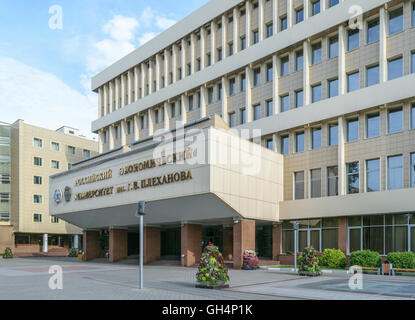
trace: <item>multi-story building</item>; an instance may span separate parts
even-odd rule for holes
[[[214,127],[226,125],[237,130],[249,129],[249,141],[254,139],[256,129],[261,131],[261,145],[273,151],[275,165],[267,175],[282,189],[264,187],[259,180],[252,186],[247,185],[244,174],[228,179],[229,172],[207,174],[196,183],[222,184],[222,188],[206,188],[234,211],[228,216],[224,208],[212,205],[212,210],[224,210],[215,219],[205,211],[206,202],[196,200],[194,194],[202,194],[197,188],[177,194],[163,186],[153,193],[136,192],[136,197],[107,193],[105,199],[117,199],[117,213],[125,209],[140,197],[150,202],[148,219],[148,260],[153,260],[171,251],[198,258],[200,251],[199,240],[216,239],[228,257],[233,254],[235,266],[239,266],[242,249],[255,247],[260,255],[285,262],[294,251],[294,221],[299,221],[299,249],[310,244],[318,249],[339,248],[347,254],[360,249],[376,250],[384,255],[392,251],[415,250],[415,209],[413,199],[415,195],[415,2],[411,0],[245,0],[212,1],[93,78],[92,87],[99,97],[98,118],[92,124],[92,130],[100,135],[99,151],[104,153],[99,162],[78,163],[74,170],[52,178],[53,186],[61,186],[77,175],[87,176],[90,167],[108,169],[115,165],[117,176],[112,177],[114,184],[124,182],[117,166],[132,164],[129,157],[139,156],[155,145],[149,143],[164,132],[173,132],[183,125],[186,131],[211,119]],[[110,229],[110,252],[126,245],[122,227],[135,226],[134,220],[115,218],[102,200],[88,199],[88,210],[78,206],[62,208],[51,202],[51,212],[69,221],[76,221],[87,229],[97,227]],[[193,194],[194,217],[180,214],[190,209],[184,198]],[[90,223],[92,210],[103,215],[101,223]],[[84,240],[97,241],[98,235],[88,231]],[[255,207],[247,198],[265,202]],[[181,225],[173,232],[167,224]],[[184,200],[181,204],[174,202],[173,198]],[[183,261],[186,266],[196,260]]]
[[[0,187],[1,193],[0,222],[0,250],[4,251],[4,247],[11,247],[13,252],[17,254],[30,253],[42,251],[46,252],[55,249],[73,247],[82,233],[82,229],[50,215],[48,206],[49,200],[49,175],[68,170],[71,163],[96,155],[98,150],[97,142],[80,136],[76,129],[63,127],[55,131],[42,128],[27,124],[20,120],[12,124],[0,124]]]

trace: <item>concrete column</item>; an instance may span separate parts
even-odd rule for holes
[[[304,20],[308,19],[310,15],[310,1],[308,0],[304,0]]]
[[[310,77],[310,71],[311,53],[311,49],[310,42],[308,39],[303,42],[303,51],[304,49],[303,58],[304,63],[303,70],[303,89],[304,105],[307,105],[311,103],[311,98]]]
[[[227,17],[224,15],[222,15],[222,59],[226,59],[224,58],[228,57],[227,42],[227,32],[228,24]]]
[[[253,76],[253,72],[252,68],[248,65],[245,69],[246,81],[246,92],[245,90],[246,98],[246,121],[247,123],[252,121],[252,90]]]
[[[79,249],[79,235],[74,235],[74,243],[73,247],[76,249]]]
[[[213,65],[216,61],[216,24],[213,20],[211,23],[211,65]]]
[[[223,230],[223,257],[225,261],[233,260],[233,228],[231,227],[224,227]]]
[[[177,80],[177,61],[178,49],[176,44],[173,45],[172,54],[173,52],[172,61],[172,66],[173,82],[174,84]]]
[[[278,134],[274,133],[272,136],[274,151],[277,152],[278,152]]]
[[[85,230],[83,236],[83,242],[84,260],[87,261],[95,259],[100,257],[101,255],[100,235],[99,231]]]
[[[169,60],[168,55],[169,57],[169,52],[166,48],[164,51],[164,71],[165,87],[167,87],[169,83]]]
[[[134,84],[134,76],[132,71],[130,69],[128,72],[128,104],[132,104],[134,100],[133,92]]]
[[[153,115],[153,111],[150,109],[148,109],[148,114],[147,112],[148,118],[148,135],[151,136],[154,134],[154,128]]]
[[[111,263],[126,259],[128,255],[128,232],[127,230],[117,229],[111,229],[109,232],[109,262],[112,262]]]
[[[241,269],[243,262],[243,255],[246,250],[255,250],[255,221],[251,220],[242,220],[234,224],[233,229],[233,251],[234,269]]]
[[[183,124],[187,123],[187,108],[188,98],[186,94],[182,94],[181,97],[181,106],[180,104],[181,112],[181,120]]]
[[[338,220],[338,228],[339,226],[338,233],[338,244],[339,250],[343,251],[346,255],[348,254],[347,249],[348,238],[347,225],[347,217],[339,217]]]
[[[329,0],[322,0],[320,6],[321,12],[325,11],[328,7],[329,2],[327,1]]]
[[[346,133],[346,127],[345,120],[343,117],[339,117],[338,120],[338,185],[339,195],[345,195],[346,193],[346,178],[345,157],[345,149]]]
[[[170,130],[170,125],[168,109],[168,103],[166,102],[164,102],[163,109],[164,118],[163,116],[164,124],[164,129],[168,130],[169,128]]]
[[[239,42],[239,14],[238,16],[239,10],[235,7],[233,10],[233,48],[234,54],[238,52],[239,52],[240,47]]]
[[[140,133],[139,116],[137,113],[134,117],[134,141],[136,141],[140,139]]]
[[[115,91],[115,100],[116,102],[115,106],[115,110],[121,108],[120,99],[120,91],[119,78],[115,78],[114,80],[115,84],[114,83]]]
[[[139,98],[139,70],[137,65],[135,68],[134,66],[134,88],[135,94],[133,98],[133,100],[134,102],[138,100]]]
[[[252,15],[252,4],[250,0],[247,0],[246,3],[246,46],[247,48],[251,46],[251,35],[252,31],[251,27]]]
[[[149,94],[149,95],[153,93],[154,89],[155,89],[153,85],[154,65],[154,60],[151,59],[149,62],[148,75]]]
[[[141,63],[141,75],[140,79],[141,91],[141,98],[144,98],[146,93],[144,92],[146,91],[145,84],[145,64],[143,63]]]
[[[279,256],[281,255],[282,251],[282,224],[281,223],[273,225],[272,234],[272,260],[277,261],[279,260]]]
[[[116,80],[112,81],[110,81],[108,85],[109,85],[109,90],[108,95],[109,93],[108,104],[108,108],[109,112],[115,111],[117,108],[116,95],[115,82]]]
[[[274,30],[274,34],[276,34],[278,32],[279,28],[278,29],[279,24],[278,7],[278,0],[273,0],[272,8],[273,26]]]
[[[194,74],[196,69],[196,44],[197,38],[195,33],[192,33],[190,37],[191,41],[190,53],[191,73],[192,74]],[[182,55],[182,69],[184,70],[184,74],[187,75],[186,56],[184,55]],[[184,40],[183,39],[182,42],[182,51],[185,44]]]
[[[43,250],[42,248],[43,253],[47,253],[48,251],[48,234],[44,233],[46,234],[43,234]]]
[[[228,86],[229,88],[228,80],[226,77],[222,77],[222,102],[221,100],[222,106],[221,111],[222,115],[222,119],[229,125],[228,112]]]
[[[206,63],[205,57],[206,59],[206,28],[204,27],[202,27],[200,31],[201,40],[200,43],[200,61],[201,69],[202,71],[205,67]]]
[[[346,81],[345,62],[345,57],[346,39],[344,26],[342,24],[339,26],[338,33],[338,45],[339,49],[338,65],[339,83],[338,87],[339,95],[344,95],[346,92],[347,85]]]
[[[121,75],[121,107],[124,107],[127,103],[126,94],[127,92],[126,87],[126,77],[123,73],[123,75]]]
[[[293,0],[287,0],[287,29],[292,27],[294,24],[294,15]]]
[[[379,67],[380,83],[387,81],[387,30],[386,32],[387,26],[387,14],[384,7],[381,7],[379,13],[380,31],[379,56]]]
[[[158,91],[161,89],[161,58],[160,54],[156,54],[156,72],[156,86],[155,90]]]
[[[108,85],[104,85],[103,88],[103,104],[104,102],[103,116],[107,115],[109,113],[108,106]]]
[[[274,114],[276,114],[280,113],[280,109],[279,88],[279,80],[280,70],[278,61],[278,57],[277,55],[273,55],[272,59],[273,65],[273,98],[274,110]]]
[[[109,133],[108,142],[109,150],[115,149],[114,148],[114,142],[115,136],[114,132],[115,128],[111,125],[108,129]]]
[[[207,113],[206,114],[207,96],[207,89],[205,85],[202,85],[200,88],[200,118],[201,118],[205,117]]]
[[[189,267],[195,264],[199,263],[201,257],[202,251],[201,245],[202,239],[202,226],[193,224],[184,224],[181,228],[181,252],[182,258],[181,262],[182,266]]]
[[[152,227],[144,226],[144,233],[143,237],[144,239],[143,248],[144,252],[143,261],[146,264],[159,260],[161,255],[161,250],[160,252],[161,244],[161,237],[160,228],[156,227]]]
[[[125,119],[124,118],[121,122],[120,133],[120,140],[121,146],[125,146],[127,143],[126,139],[127,133],[127,123]]]
[[[263,41],[265,37],[265,33],[264,14],[265,0],[259,0],[258,3],[258,12],[259,16],[258,19],[258,23],[259,41]]]
[[[99,88],[98,89],[98,118],[103,117],[104,113],[103,102],[103,88],[101,87]]]
[[[99,141],[98,148],[99,148],[98,152],[100,155],[103,151],[103,149],[104,143],[103,143],[105,132],[104,132],[101,130],[100,129],[99,136]]]

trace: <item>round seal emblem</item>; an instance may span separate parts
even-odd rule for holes
[[[64,190],[64,197],[66,202],[69,202],[71,200],[72,192],[71,188],[68,186],[66,186]]]
[[[62,194],[61,190],[57,189],[56,188],[54,195],[54,199],[57,204],[59,204],[62,200]]]

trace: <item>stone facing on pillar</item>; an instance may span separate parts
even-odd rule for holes
[[[279,260],[279,256],[281,255],[282,251],[282,224],[277,224],[279,225],[274,225],[272,231],[272,260],[277,261]]]
[[[234,223],[233,230],[233,257],[234,265],[233,265],[235,269],[241,269],[243,262],[243,255],[246,250],[255,250],[255,221],[249,220],[242,220],[237,223]]]
[[[127,258],[128,254],[128,232],[127,230],[117,229],[111,229],[109,233],[109,261],[112,262],[116,262]]]
[[[84,231],[83,240],[84,260],[87,261],[95,259],[100,257],[101,255],[100,239],[100,235],[99,231]]]
[[[146,264],[156,261],[160,259],[161,251],[161,235],[159,227],[144,227],[144,236],[143,234],[144,242],[143,246],[144,254],[143,261],[145,265]]]
[[[186,224],[181,227],[181,251],[182,257],[181,264],[186,267],[189,267],[199,262],[201,255],[202,251],[201,247],[202,237],[202,226],[193,224]]]
[[[348,243],[347,234],[347,217],[339,217],[338,220],[338,228],[339,226],[338,233],[338,248],[342,251],[347,255],[347,241]]]
[[[223,257],[225,261],[232,260],[233,258],[233,228],[231,227],[225,227],[223,230]]]

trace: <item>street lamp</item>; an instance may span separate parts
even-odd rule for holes
[[[298,241],[298,231],[299,225],[298,221],[294,221],[294,256],[294,268],[296,273],[297,271],[297,259]]]
[[[145,214],[145,208],[146,202],[144,201],[140,201],[139,200],[137,209],[136,214],[139,218],[139,251],[140,249],[139,258],[139,288],[143,290],[143,237],[144,231],[143,222],[143,218]]]

